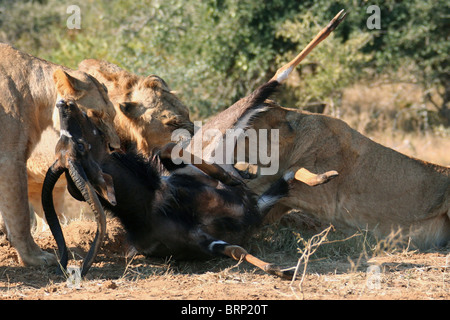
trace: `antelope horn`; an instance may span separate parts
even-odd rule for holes
[[[334,17],[326,27],[322,29],[310,43],[290,62],[279,69],[271,80],[272,81],[276,81],[280,83],[284,81],[298,64],[311,52],[314,47],[318,45],[321,41],[328,37],[329,34],[339,25],[342,20],[346,17],[347,13],[345,13],[343,9]]]
[[[106,217],[101,204],[96,194],[95,190],[88,180],[83,168],[70,160],[68,160],[68,168],[70,176],[76,186],[82,194],[87,203],[90,205],[94,213],[97,223],[97,232],[90,249],[83,262],[81,272],[81,276],[86,275],[95,258],[102,243],[106,232]]]
[[[54,237],[57,244],[60,258],[60,269],[65,270],[67,265],[68,259],[68,254],[66,245],[64,237],[62,231],[54,206],[52,194],[54,187],[60,176],[64,173],[66,169],[62,166],[60,164],[59,160],[56,160],[53,164],[48,170],[45,177],[43,185],[42,194],[41,200],[47,222]]]

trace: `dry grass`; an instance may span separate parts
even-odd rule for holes
[[[285,267],[297,267],[299,276],[294,281],[286,281],[266,274],[257,268],[244,262],[240,263],[226,258],[218,258],[205,261],[182,261],[147,258],[141,255],[127,256],[123,244],[111,245],[108,240],[89,273],[78,289],[69,287],[64,277],[55,274],[52,268],[19,267],[15,252],[6,241],[0,242],[0,299],[167,299],[271,300],[314,299],[440,299],[445,300],[450,298],[450,247],[428,252],[419,252],[406,247],[396,248],[397,240],[395,236],[390,239],[376,239],[363,230],[349,235],[328,227],[316,225],[317,229],[292,224],[286,225],[284,219],[279,224],[265,227],[252,239],[249,251],[264,260],[277,263]],[[84,256],[95,233],[95,221],[74,220],[63,228],[68,247]],[[54,250],[55,244],[49,232],[45,231],[35,236],[40,247],[50,251]],[[109,220],[108,232],[117,227]],[[370,271],[371,266],[377,266],[378,273]],[[291,215],[302,215],[292,211]]]
[[[289,288],[284,287],[280,292],[285,298],[300,299],[450,299],[450,246],[437,250],[421,252],[407,246],[399,245],[402,241],[396,232],[385,239],[377,239],[362,229],[352,234],[347,234],[335,231],[329,227],[319,232],[311,232],[311,230],[292,230],[299,242],[297,270],[302,272],[298,278],[290,283]],[[295,212],[290,214],[299,214]]]
[[[342,99],[342,106],[338,108],[328,108],[327,112],[344,120],[353,128],[377,142],[405,154],[427,161],[446,166],[450,166],[450,128],[444,128],[439,122],[436,110],[433,105],[423,98],[425,92],[418,86],[413,84],[399,83],[394,84],[384,83],[380,81],[369,85],[359,84],[345,90]]]

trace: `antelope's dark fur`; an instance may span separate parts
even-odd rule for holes
[[[154,256],[171,256],[182,259],[205,257],[215,253],[209,246],[212,242],[219,240],[238,245],[242,244],[255,228],[259,226],[263,217],[257,205],[257,198],[245,185],[229,186],[219,183],[216,187],[204,182],[204,179],[211,179],[201,173],[197,175],[185,174],[180,170],[174,170],[171,174],[166,170],[157,156],[147,159],[133,153],[114,153],[101,164],[102,171],[112,176],[116,195],[117,205],[113,206],[101,199],[104,208],[120,219],[128,234],[131,242],[139,252]],[[283,180],[285,186],[278,193],[288,192],[288,183]]]

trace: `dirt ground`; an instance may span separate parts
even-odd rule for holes
[[[0,299],[5,300],[138,300],[144,299],[159,300],[286,300],[305,299],[310,300],[333,299],[387,299],[391,300],[416,299],[448,300],[450,296],[450,246],[431,252],[421,252],[406,250],[391,254],[387,253],[370,259],[344,255],[331,257],[311,258],[308,262],[305,276],[302,278],[303,264],[299,269],[299,277],[296,281],[283,280],[266,274],[255,267],[244,262],[240,263],[226,258],[219,258],[206,261],[178,261],[147,258],[141,255],[127,257],[128,247],[120,224],[115,220],[108,220],[108,238],[87,277],[77,284],[76,277],[67,277],[56,274],[55,267],[23,267],[19,262],[15,251],[4,237],[0,240]],[[83,257],[95,235],[95,222],[81,220],[72,222],[63,228],[68,247],[76,259]],[[264,246],[250,250],[266,259],[287,266],[296,266],[299,256],[298,252],[278,252],[277,248]],[[35,234],[36,241],[45,251],[54,252],[57,246],[48,230]],[[80,262],[71,260],[68,265]]]

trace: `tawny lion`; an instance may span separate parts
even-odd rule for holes
[[[86,59],[79,64],[79,70],[85,71],[93,76],[107,87],[109,96],[116,110],[115,126],[122,142],[132,143],[139,153],[150,154],[155,147],[160,147],[171,141],[172,133],[175,129],[184,129],[193,132],[193,125],[189,117],[189,110],[177,97],[162,78],[155,75],[139,76],[129,72],[109,62],[95,59]]]
[[[95,79],[84,72],[74,70],[40,59],[19,51],[7,44],[0,44],[0,179],[0,211],[4,221],[8,238],[17,251],[23,263],[27,265],[34,265],[51,264],[56,262],[54,255],[41,250],[34,241],[30,232],[30,218],[27,197],[27,175],[26,162],[39,140],[44,129],[52,126],[59,130],[58,123],[52,120],[56,102],[61,98],[75,100],[82,109],[98,126],[105,136],[111,148],[120,148],[120,140],[114,128],[113,123],[115,112],[103,86]]]

